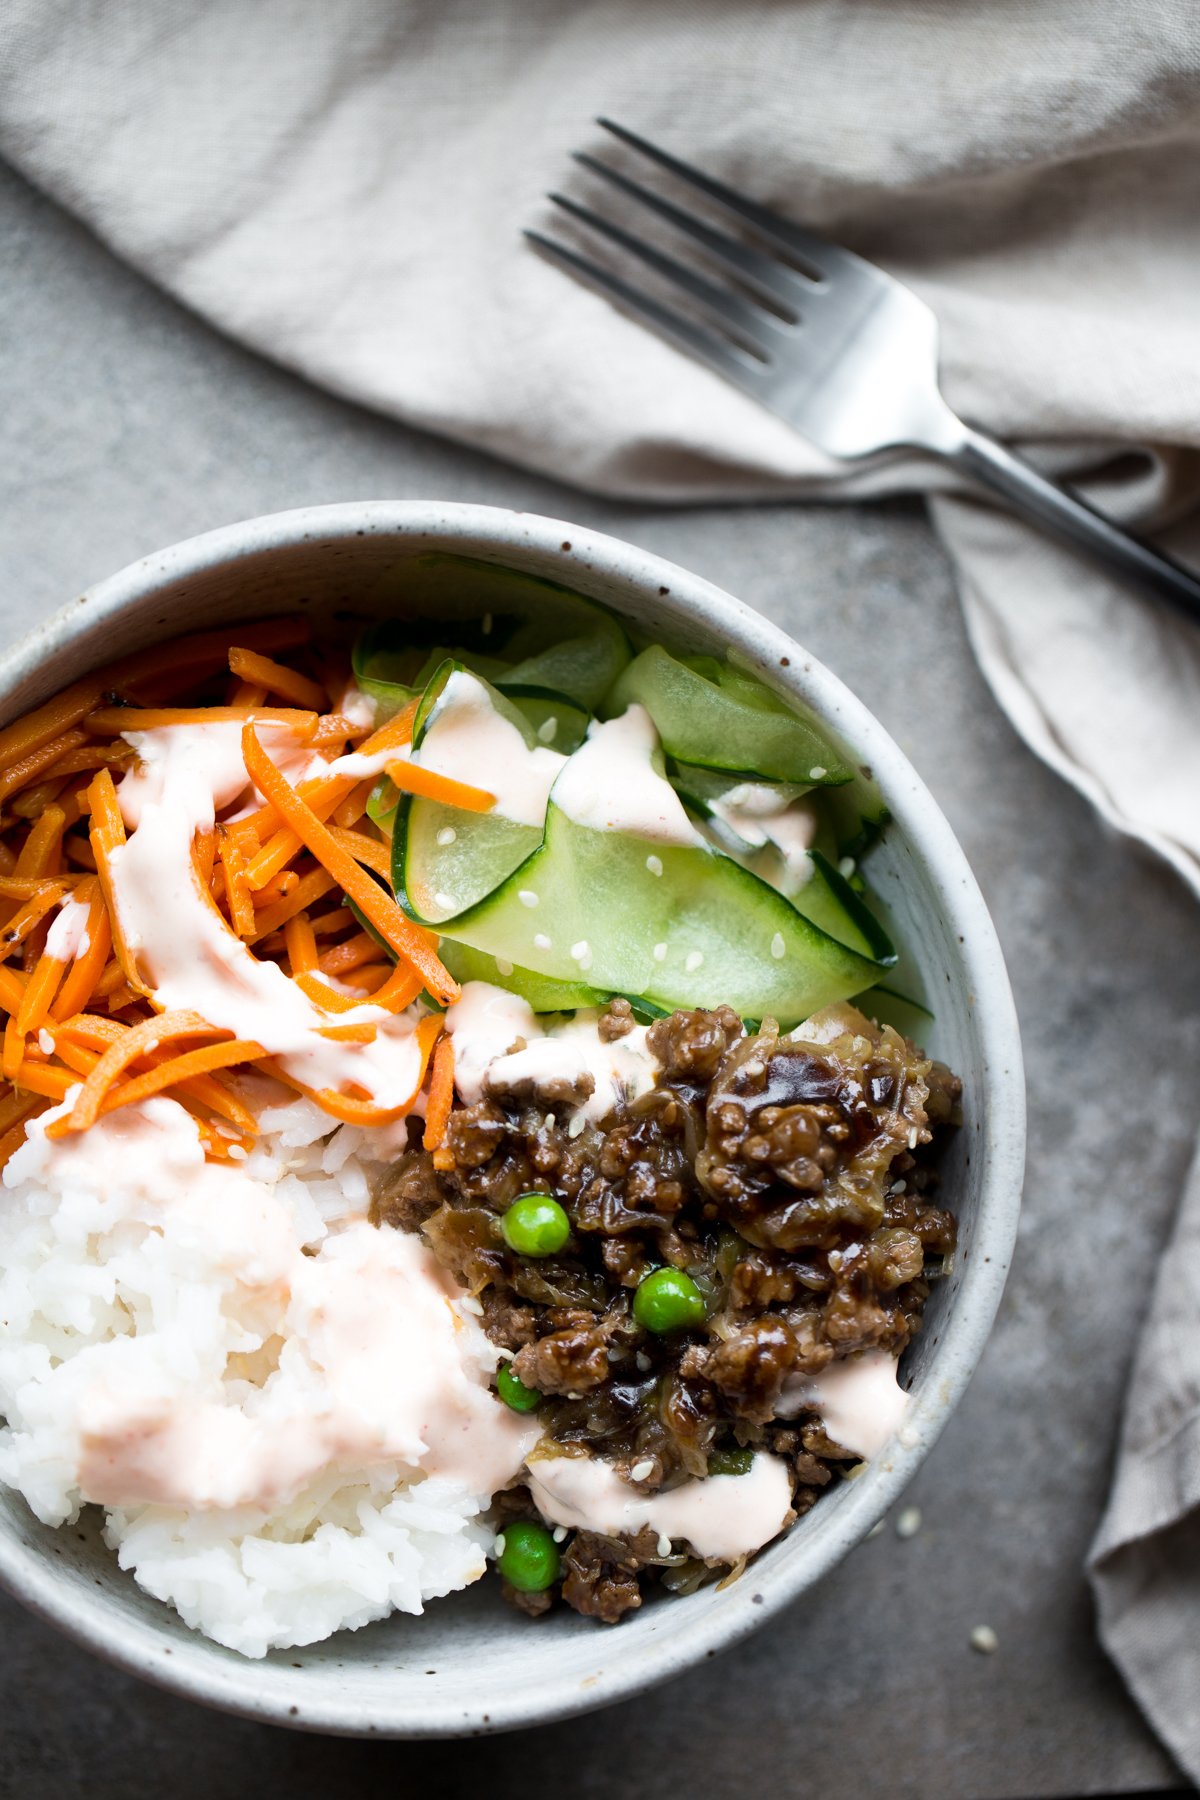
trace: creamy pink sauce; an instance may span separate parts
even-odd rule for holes
[[[146,1194],[158,1196],[172,1231],[200,1231],[206,1265],[196,1279],[219,1284],[244,1351],[273,1341],[278,1357],[258,1387],[242,1379],[199,1379],[121,1339],[92,1353],[94,1377],[78,1399],[78,1479],[84,1498],[112,1507],[154,1503],[193,1509],[244,1506],[267,1512],[286,1504],[315,1477],[329,1471],[440,1475],[487,1496],[516,1476],[540,1429],[497,1403],[486,1383],[498,1355],[474,1318],[460,1308],[461,1295],[417,1237],[353,1222],[306,1255],[288,1211],[272,1190],[233,1165],[205,1163],[193,1121],[173,1102],[160,1100],[122,1110],[81,1136],[43,1144],[46,1154],[82,1165],[78,1179],[102,1193],[113,1223],[126,1206],[132,1219],[144,1219]]]
[[[885,1351],[873,1350],[830,1363],[825,1370],[814,1376],[793,1376],[788,1380],[776,1412],[779,1417],[792,1417],[808,1406],[817,1408],[830,1439],[868,1459],[877,1455],[902,1425],[910,1398],[898,1383],[898,1361]]]
[[[647,710],[635,703],[619,718],[590,725],[587,740],[573,753],[554,787],[554,804],[573,821],[594,830],[620,832],[656,843],[691,847],[702,842],[673,787],[654,767],[651,759],[659,749],[659,738]]]
[[[584,1008],[572,1017],[549,1021],[536,1015],[525,1000],[487,982],[474,981],[464,984],[460,1000],[447,1010],[446,1028],[454,1040],[456,1084],[463,1099],[472,1105],[482,1098],[489,1075],[502,1087],[511,1087],[526,1079],[538,1083],[560,1079],[573,1082],[584,1073],[593,1077],[593,1094],[575,1109],[583,1117],[599,1121],[619,1099],[633,1100],[652,1087],[660,1065],[646,1044],[647,1028],[636,1026],[624,1037],[605,1043],[598,1034],[598,1012]],[[511,1049],[517,1040],[525,1040],[523,1049]]]
[[[540,744],[530,748],[516,724],[497,711],[485,686],[471,674],[458,670],[450,676],[436,704],[418,750],[411,755],[414,764],[494,794],[493,812],[518,823],[539,827],[543,823],[550,789],[567,758]]]
[[[687,1482],[669,1492],[646,1496],[631,1487],[600,1459],[578,1456],[533,1457],[528,1466],[528,1481],[535,1505],[546,1520],[570,1529],[585,1529],[609,1534],[634,1533],[648,1526],[665,1539],[686,1541],[700,1557],[730,1561],[761,1547],[781,1530],[791,1509],[791,1483],[787,1466],[780,1458],[756,1452],[750,1470],[742,1476],[713,1476]]]
[[[745,783],[730,790],[722,799],[711,803],[713,814],[749,849],[767,853],[748,859],[751,866],[773,880],[789,896],[798,892],[810,880],[813,865],[810,853],[818,825],[816,809],[808,799],[802,797],[781,803],[778,791],[764,784]],[[776,851],[782,867],[771,868],[769,852]]]
[[[84,954],[89,946],[87,927],[90,908],[84,903],[68,896],[61,904],[47,934],[46,953],[57,962],[67,963]]]
[[[161,1008],[195,1010],[212,1024],[264,1045],[294,1078],[315,1089],[343,1090],[351,1082],[363,1087],[378,1105],[393,1108],[407,1104],[417,1085],[421,1065],[411,1014],[392,1015],[367,1003],[337,1015],[317,1005],[274,963],[256,958],[217,915],[197,886],[191,856],[193,837],[246,797],[249,785],[241,753],[241,727],[236,721],[127,733],[140,761],[120,782],[119,801],[131,836],[111,857],[116,910],[127,941]],[[288,731],[263,725],[259,733],[273,760],[295,779],[310,757]],[[340,1044],[317,1035],[326,1024],[369,1023],[378,1027],[370,1044]]]

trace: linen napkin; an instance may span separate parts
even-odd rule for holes
[[[911,457],[844,469],[530,252],[519,231],[544,219],[543,191],[566,180],[572,147],[621,158],[590,121],[606,112],[885,265],[931,302],[943,325],[943,386],[952,407],[1200,565],[1200,9],[1187,0],[665,0],[21,0],[9,0],[0,13],[0,152],[137,267],[229,333],[345,396],[599,492],[672,501],[866,495],[923,488],[956,567],[970,638],[996,696],[1028,743],[1121,830],[1155,848],[1200,893],[1200,630],[1143,600]],[[1174,1754],[1200,1779],[1200,1660],[1195,1552],[1200,1531],[1200,1178],[1187,1195],[1141,1349],[1111,1509],[1098,1543],[1095,1576],[1106,1642]]]

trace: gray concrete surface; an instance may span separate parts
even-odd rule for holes
[[[1101,1509],[1132,1345],[1200,1117],[1200,914],[1174,878],[1104,832],[1085,805],[1026,753],[995,706],[970,657],[944,562],[918,507],[661,510],[607,505],[351,409],[238,351],[138,281],[54,209],[0,170],[0,634],[7,641],[90,582],[145,551],[222,522],[287,506],[352,497],[439,496],[517,504],[613,531],[698,569],[779,620],[854,686],[907,748],[959,832],[997,919],[1023,1020],[1031,1095],[1031,1154],[1021,1249],[995,1336],[967,1399],[911,1492],[922,1529],[905,1542],[889,1527],[807,1600],[731,1654],[681,1682],[603,1715],[479,1745],[396,1746],[312,1740],[198,1711],[91,1660],[0,1597],[0,1792],[27,1800],[139,1800],[244,1794],[304,1800],[334,1791],[521,1794],[668,1800],[679,1794],[885,1795],[977,1800],[1159,1789],[1177,1780],[1097,1646],[1080,1562]],[[967,1635],[984,1622],[999,1636],[994,1656],[972,1653]]]

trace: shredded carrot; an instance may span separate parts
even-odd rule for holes
[[[24,943],[31,933],[66,891],[61,882],[49,881],[42,885],[39,892],[33,896],[8,920],[0,931],[0,955],[9,956]]]
[[[27,1057],[21,1064],[12,1078],[14,1087],[23,1091],[58,1101],[63,1100],[70,1089],[79,1085],[79,1075],[72,1070]]]
[[[421,978],[413,971],[398,964],[382,985],[370,993],[370,1004],[382,1007],[393,1013],[402,1011],[415,1000],[421,990]]]
[[[93,892],[88,896],[89,910],[85,932],[87,943],[70,968],[50,1008],[51,1018],[63,1020],[83,1011],[91,997],[107,961],[112,941],[109,916],[102,891],[97,880]],[[76,892],[76,900],[82,903],[86,896],[82,885]]]
[[[53,739],[27,754],[19,761],[12,763],[0,773],[0,801],[6,800],[11,794],[28,785],[54,766],[58,760],[86,743],[86,733],[81,730],[73,729],[60,737]]]
[[[49,1129],[52,1136],[85,1130],[93,1124],[112,1085],[119,1075],[140,1057],[175,1039],[193,1037],[229,1037],[228,1033],[213,1027],[197,1013],[181,1010],[150,1018],[134,1027],[107,1049],[85,1083],[70,1115],[56,1121]]]
[[[0,1136],[0,1170],[4,1167],[14,1153],[25,1140],[27,1126],[31,1119],[47,1109],[48,1102],[35,1100],[28,1105],[25,1114],[19,1122],[12,1126]]]
[[[264,686],[244,681],[238,681],[233,684],[227,703],[232,706],[255,709],[266,703],[267,691]]]
[[[445,1005],[459,997],[459,987],[432,951],[424,934],[416,931],[399,907],[337,842],[263,750],[252,723],[244,725],[242,735],[243,754],[250,777],[318,861],[323,865],[397,954],[408,959],[421,974],[429,991]]]
[[[347,1023],[316,1028],[319,1035],[334,1041],[367,1044],[374,1041],[378,1033],[378,1027],[370,1023]]]
[[[332,839],[358,862],[380,876],[390,885],[391,873],[391,854],[389,848],[377,839],[368,838],[365,834],[332,826],[329,831]]]
[[[27,983],[17,1017],[17,1031],[24,1036],[37,1033],[46,1020],[68,965],[47,953],[43,952]]]
[[[377,961],[347,971],[337,977],[346,985],[363,991],[364,995],[373,998],[374,994],[388,979],[393,966],[381,961]]]
[[[216,845],[225,878],[225,889],[229,907],[230,920],[239,938],[246,939],[254,937],[257,927],[255,911],[246,878],[246,864],[237,841],[228,833],[219,827],[216,836]]]
[[[350,939],[324,952],[319,958],[317,966],[323,974],[340,976],[378,960],[380,951],[377,941],[367,933],[361,932]]]
[[[387,774],[397,788],[414,795],[440,802],[451,807],[476,813],[487,813],[494,807],[496,796],[482,789],[461,782],[415,763],[398,761],[387,765]]]
[[[257,684],[296,707],[319,713],[324,712],[328,702],[326,692],[318,683],[256,651],[240,647],[230,648],[228,660],[231,671],[246,680]]]
[[[0,1101],[0,1133],[6,1132],[13,1126],[21,1121],[37,1104],[36,1098],[10,1090]]]
[[[168,672],[179,672],[195,680],[207,669],[214,671],[226,664],[231,632],[226,629],[177,639],[120,660],[79,681],[30,714],[0,730],[0,769],[6,769],[80,723],[106,695],[136,688]],[[311,631],[306,620],[288,617],[237,627],[241,643],[266,651],[288,648],[307,641]]]
[[[25,1056],[25,1035],[19,1031],[17,1016],[13,1015],[8,1017],[5,1027],[2,1052],[0,1052],[0,1068],[6,1080],[14,1081]]]
[[[0,964],[0,1009],[9,1014],[18,1014],[24,994],[25,982],[18,973]]]
[[[64,889],[70,889],[78,886],[85,880],[84,876],[67,874],[51,878],[41,877],[0,876],[0,897],[15,899],[31,899],[42,893],[48,886],[56,885]]]
[[[57,862],[65,821],[65,814],[61,808],[51,804],[33,826],[17,859],[13,873],[19,877],[31,877],[57,873]]]
[[[276,1063],[271,1062],[261,1065],[294,1090],[317,1102],[325,1111],[344,1122],[367,1126],[386,1124],[404,1116],[410,1111],[422,1088],[429,1057],[434,1043],[443,1028],[441,1014],[428,1014],[418,1024],[414,1033],[419,1053],[418,1077],[412,1093],[398,1106],[385,1109],[368,1099],[337,1093],[329,1089],[315,1090],[302,1084]]]
[[[288,919],[299,914],[337,885],[333,876],[321,866],[301,878],[297,886],[284,898],[264,908],[257,915],[255,943],[285,925]]]
[[[280,900],[287,898],[297,886],[300,880],[299,874],[293,870],[286,870],[279,876],[252,895],[252,901],[255,907],[260,909],[271,905]]]
[[[454,1059],[453,1040],[444,1033],[438,1040],[433,1056],[433,1063],[428,1095],[423,1145],[426,1150],[432,1151],[438,1149],[444,1141],[452,1104],[454,1083]]]
[[[161,1063],[118,1087],[110,1087],[98,1105],[98,1114],[102,1115],[128,1104],[134,1104],[187,1080],[238,1063],[251,1062],[265,1057],[267,1052],[254,1041],[237,1039],[199,1047]],[[99,1064],[85,1086],[96,1080]],[[57,1122],[49,1130],[56,1135]],[[80,1102],[70,1116],[73,1121]],[[146,1024],[161,1024],[160,1019]],[[85,1128],[71,1125],[71,1129]]]
[[[353,915],[348,907],[341,905],[319,915],[312,921],[315,936],[319,939],[337,935],[342,931],[351,928],[355,923]]]
[[[292,979],[305,995],[317,1005],[328,1011],[343,1012],[352,1010],[363,1002],[357,997],[341,994],[309,970],[297,972],[293,969]]]
[[[318,956],[316,942],[311,924],[305,914],[299,914],[285,924],[284,933],[287,954],[293,977],[303,973],[310,973],[317,968]]]
[[[88,715],[86,722],[89,728],[102,733],[121,734],[132,731],[145,731],[172,727],[244,722],[249,718],[260,724],[281,724],[293,729],[302,741],[316,730],[317,718],[314,711],[276,708],[267,708],[256,711],[247,708],[214,706],[210,707],[141,709],[121,707],[102,709]]]
[[[335,825],[344,828],[348,828],[356,824],[363,814],[378,778],[372,777],[359,783],[343,801],[337,806],[332,815]]]
[[[262,885],[287,864],[301,847],[301,840],[276,807],[261,784],[257,784],[266,797],[269,804],[243,823],[256,827],[262,839],[271,831],[273,835],[250,868],[251,887]],[[358,784],[354,776],[311,778],[293,792],[322,821],[330,816]],[[373,755],[385,749],[399,747],[410,740],[417,704],[414,700],[363,743],[360,754]]]
[[[112,852],[125,843],[125,830],[111,773],[107,768],[98,771],[89,788],[91,822],[90,839],[109,915],[114,950],[126,982],[135,994],[145,994],[147,990],[141,980],[133,957],[124,938],[112,883],[110,859]]]

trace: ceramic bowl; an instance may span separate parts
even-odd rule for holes
[[[410,1737],[477,1733],[545,1722],[629,1696],[733,1644],[828,1573],[897,1500],[956,1406],[983,1349],[998,1304],[1016,1232],[1023,1165],[1024,1119],[1020,1047],[1009,985],[993,926],[961,849],[931,796],[888,734],[835,676],[763,618],[706,581],[630,545],[559,521],[484,506],[422,503],[352,503],[284,513],[224,528],[144,558],[69,604],[0,660],[0,718],[8,722],[100,663],[179,633],[279,611],[382,610],[407,561],[435,548],[557,580],[605,602],[641,630],[694,651],[731,652],[781,694],[807,702],[837,739],[873,768],[894,818],[871,872],[936,1010],[927,1045],[959,1072],[965,1083],[964,1124],[949,1153],[944,1192],[960,1218],[960,1243],[950,1275],[932,1293],[924,1329],[902,1366],[912,1403],[901,1436],[855,1480],[840,1483],[737,1581],[683,1598],[662,1597],[608,1630],[563,1608],[534,1626],[505,1607],[492,1580],[431,1606],[423,1618],[396,1617],[314,1646],[248,1661],[196,1634],[119,1570],[100,1538],[95,1508],[61,1531],[42,1527],[14,1493],[0,1495],[0,1580],[26,1605],[96,1652],[176,1693],[259,1720],[335,1733]]]

